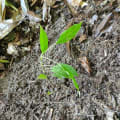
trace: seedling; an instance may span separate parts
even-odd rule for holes
[[[75,77],[79,75],[77,74],[76,70],[71,66],[66,64],[61,63],[57,63],[55,66],[51,67],[51,72],[54,74],[52,75],[58,78],[66,78],[71,79],[76,89],[79,91],[79,86],[75,78]],[[73,39],[76,35],[80,29],[82,24],[82,22],[78,23],[80,24],[75,24],[63,32],[60,36],[57,42],[55,43],[58,44],[63,44]],[[46,33],[42,27],[41,25],[40,28],[40,48],[42,53],[40,59],[41,57],[41,66],[43,67],[42,63],[42,59],[46,57],[43,57],[43,54],[47,51],[48,47],[48,38]],[[47,77],[46,75],[42,74],[41,73],[38,77],[38,79],[46,79]],[[52,60],[55,64],[57,62],[55,62]],[[49,61],[49,58],[48,59]],[[44,72],[44,69],[43,70]]]

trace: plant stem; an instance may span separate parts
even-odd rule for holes
[[[43,64],[43,58],[42,53],[40,57],[41,63],[41,67],[43,71],[44,74],[45,72],[45,70]]]
[[[53,63],[58,64],[58,63],[53,60],[49,58],[45,57],[42,56],[42,58],[46,59],[53,62]]]

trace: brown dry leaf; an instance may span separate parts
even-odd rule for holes
[[[66,44],[66,49],[69,55],[71,54],[70,47],[70,45],[69,40]]]
[[[2,79],[6,76],[6,72],[4,71],[5,72],[0,72],[0,79]]]
[[[41,21],[41,18],[33,12],[29,10],[27,13],[27,17],[28,16],[30,21],[38,22]]]
[[[98,26],[96,30],[95,36],[96,38],[105,27],[106,25],[110,19],[112,15],[112,13],[109,13],[102,21]]]
[[[30,6],[32,7],[32,6],[36,4],[37,0],[32,0],[32,2]]]
[[[70,46],[70,42],[69,41],[64,45],[66,45],[66,49],[69,55],[71,54]],[[72,19],[65,28],[65,30],[69,28],[73,23],[73,19]]]
[[[87,57],[82,57],[78,59],[80,60],[78,61],[80,61],[82,66],[85,70],[87,72],[90,74],[91,72],[91,70]]]
[[[87,38],[86,34],[82,34],[84,35],[80,36],[79,41],[82,42],[87,39]]]
[[[46,1],[47,6],[53,6],[55,4],[56,0],[44,0],[45,3]]]
[[[80,5],[83,9],[84,6],[87,6],[87,3],[82,1],[83,0],[64,0],[66,4],[70,10],[73,15],[76,16],[77,14],[77,9]]]
[[[42,20],[45,21],[47,17],[50,13],[50,8],[55,4],[56,0],[44,0],[43,7],[42,16],[43,14]]]
[[[70,5],[75,6],[73,7],[80,6],[82,4],[82,0],[67,0],[67,1]]]
[[[17,25],[17,22],[13,22],[13,20],[11,19],[9,20],[5,20],[2,22],[0,22],[0,39],[4,38],[7,34],[11,32]]]
[[[20,24],[23,19],[23,17],[19,15],[15,17],[18,18],[16,20],[12,19],[8,19],[1,22],[0,23],[0,39],[2,39],[11,32],[14,28]]]
[[[29,11],[28,1],[26,0],[20,0],[21,10],[22,8],[22,13],[23,15],[27,15],[28,9]]]

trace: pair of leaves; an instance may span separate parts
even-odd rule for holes
[[[76,80],[75,77],[75,76],[79,76],[78,75],[76,71],[72,66],[65,64],[57,64],[57,65],[52,67],[51,71],[53,72],[53,76],[60,78],[67,78],[72,79],[74,85],[77,90],[79,91],[79,85],[78,85]]]
[[[82,24],[82,22],[78,23],[80,24],[75,24],[63,32],[60,36],[57,42],[55,43],[58,44],[63,44],[73,39],[76,35],[80,29]],[[48,48],[48,38],[46,33],[42,27],[41,25],[40,28],[40,48],[42,52],[43,55],[47,50]]]

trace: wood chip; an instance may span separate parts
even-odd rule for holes
[[[110,19],[112,15],[112,13],[109,13],[102,21],[98,26],[96,30],[95,36],[96,38],[105,27],[106,25]]]
[[[82,42],[86,40],[87,38],[86,34],[82,34],[84,35],[80,36],[79,41]]]
[[[78,61],[80,61],[82,66],[85,70],[86,72],[90,74],[91,72],[91,70],[87,57],[82,57],[78,59],[80,60]]]

